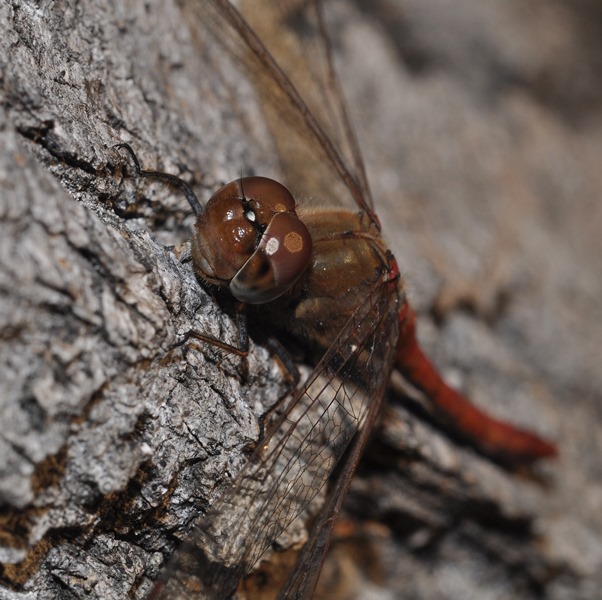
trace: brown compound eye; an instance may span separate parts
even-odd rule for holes
[[[192,244],[193,259],[198,275],[208,282],[229,287],[234,297],[243,302],[257,304],[268,302],[277,298],[287,291],[299,278],[308,266],[312,251],[312,241],[308,230],[295,211],[295,202],[290,192],[281,184],[265,177],[246,177],[230,183],[218,190],[210,199],[204,212],[198,216]]]
[[[274,214],[289,211],[294,212],[296,207],[296,203],[293,196],[285,186],[270,178],[256,177],[246,177],[241,180],[242,191],[250,209],[254,212],[259,222],[267,225]]]
[[[295,213],[289,212],[275,214],[263,235],[257,248],[245,264],[230,282],[230,289],[233,295],[241,301],[253,304],[265,303],[275,299],[287,291],[298,279],[305,270],[311,257],[312,245],[310,234],[305,226]]]

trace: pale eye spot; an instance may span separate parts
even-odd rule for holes
[[[256,218],[255,212],[249,211],[246,213],[245,214],[246,219],[252,222],[255,222]]]
[[[275,238],[270,238],[267,242],[265,250],[267,255],[271,256],[271,255],[275,254],[278,250],[280,245],[278,240]]]
[[[284,244],[287,249],[290,253],[295,253],[301,251],[303,248],[303,238],[296,232],[291,232],[285,235]]]

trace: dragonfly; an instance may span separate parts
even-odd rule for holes
[[[198,522],[150,592],[147,598],[230,598],[240,581],[295,520],[319,509],[315,524],[278,598],[312,598],[335,522],[363,451],[376,422],[394,369],[428,399],[443,422],[485,453],[501,460],[527,464],[558,454],[555,445],[533,433],[487,415],[445,382],[420,346],[416,334],[416,316],[409,303],[397,264],[383,239],[364,164],[333,63],[330,41],[321,4],[317,1],[291,6],[286,3],[249,2],[247,10],[235,8],[228,0],[180,1],[193,27],[202,24],[203,33],[214,31],[217,40],[251,78],[273,130],[288,132],[274,140],[281,157],[287,186],[264,177],[240,177],[218,190],[204,206],[185,183],[171,175],[141,169],[134,156],[139,176],[159,178],[183,189],[197,218],[192,241],[192,261],[200,282],[231,294],[239,309],[242,343],[238,352],[244,355],[247,348],[245,322],[254,323],[295,339],[315,363],[313,370],[273,411],[253,455],[231,485]],[[313,205],[298,204],[287,187],[322,200]],[[298,29],[306,33],[303,46],[295,46]],[[301,86],[300,81],[313,81],[313,87]],[[276,42],[269,47],[263,42],[269,38]]]

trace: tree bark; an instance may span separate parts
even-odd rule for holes
[[[182,195],[136,178],[129,158],[111,148],[124,140],[134,147],[144,167],[175,173],[191,183],[202,199],[244,169],[275,176],[279,164],[251,86],[210,37],[203,48],[192,42],[190,26],[175,3],[96,0],[58,4],[17,1],[0,5],[2,234],[0,238],[0,423],[0,598],[141,598],[188,526],[225,489],[259,435],[258,417],[283,391],[286,379],[267,350],[253,344],[247,362],[186,337],[191,330],[236,342],[236,326],[198,282],[176,245],[186,242],[193,219]],[[337,589],[338,597],[368,597],[467,598],[594,598],[602,585],[602,512],[600,506],[602,311],[600,153],[602,147],[599,9],[594,2],[510,2],[445,4],[381,0],[376,3],[332,3],[333,42],[367,162],[379,214],[420,313],[421,337],[445,374],[495,413],[536,429],[559,442],[561,460],[538,467],[535,478],[507,471],[451,440],[394,393],[353,487],[324,575],[323,590]]]

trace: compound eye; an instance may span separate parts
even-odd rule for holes
[[[256,177],[245,177],[240,180],[240,186],[249,207],[256,216],[258,223],[265,225],[269,224],[274,214],[282,212],[294,211],[296,206],[294,198],[288,189],[280,183],[270,178],[254,176]]]
[[[239,181],[234,181],[220,188],[208,201],[204,211],[198,216],[192,241],[192,255],[197,274],[206,281],[219,285],[227,285],[254,252],[261,237],[258,233],[256,224],[249,218],[241,196]]]
[[[277,298],[290,289],[303,273],[310,262],[312,250],[312,241],[309,232],[304,224],[294,212],[282,212],[274,215],[256,250],[230,283],[230,290],[235,298],[245,303],[256,304],[269,302]]]

